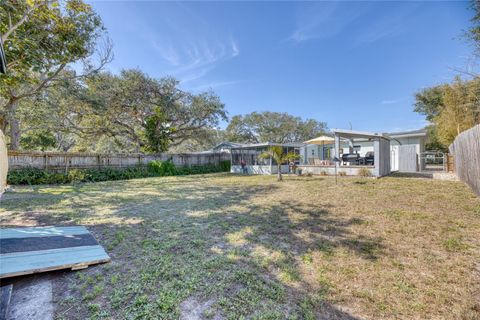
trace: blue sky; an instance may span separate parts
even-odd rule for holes
[[[426,124],[423,117],[413,112],[413,95],[419,89],[450,80],[456,75],[452,69],[466,66],[472,50],[462,38],[462,32],[468,28],[472,12],[468,10],[467,2],[223,2],[92,1],[93,6],[102,18],[114,45],[115,60],[108,66],[111,71],[117,72],[123,68],[139,68],[154,77],[174,76],[180,80],[182,88],[196,92],[212,89],[220,96],[231,116],[256,111],[279,111],[327,122],[330,128],[350,128],[371,131],[395,131],[421,128]]]

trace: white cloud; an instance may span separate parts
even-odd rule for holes
[[[419,3],[404,3],[400,4],[394,3],[390,6],[385,6],[386,10],[381,12],[370,10],[375,7],[370,3],[362,2],[319,2],[311,4],[303,4],[300,8],[295,17],[296,23],[296,27],[288,39],[297,43],[315,39],[327,39],[338,35],[345,31],[349,26],[353,30],[348,35],[353,35],[354,43],[358,45],[368,43],[372,43],[387,38],[393,37],[402,33],[405,27],[405,20],[414,10],[418,9]],[[362,16],[362,25],[353,27],[351,26]]]
[[[239,55],[240,53],[239,47],[238,46],[236,42],[232,37],[231,39],[231,46],[232,52],[234,57]]]
[[[395,104],[401,101],[402,100],[398,100],[399,99],[395,100],[383,100],[379,103],[382,104],[386,105],[389,104]]]
[[[380,101],[380,104],[385,105],[395,104],[406,101],[409,98],[407,97],[401,97],[403,98],[393,99],[387,99]]]
[[[164,64],[165,72],[173,75],[182,81],[191,81],[203,77],[219,63],[240,55],[240,49],[238,43],[231,34],[221,32],[211,27],[208,22],[185,5],[180,3],[165,3],[165,11],[168,12],[168,17],[150,24],[144,21],[136,26],[140,35],[150,46],[154,54],[158,56],[160,64]]]
[[[345,5],[345,3],[333,2],[320,2],[302,6],[296,17],[296,27],[294,31],[288,39],[297,42],[301,42],[313,39],[324,39],[332,37],[340,33],[350,24],[365,12],[367,5],[363,4],[359,5]]]
[[[190,90],[195,91],[203,91],[220,87],[233,85],[239,83],[243,81],[219,81],[217,82],[207,82],[207,83],[192,87],[189,88]]]
[[[372,20],[372,23],[361,29],[355,41],[357,45],[372,43],[385,39],[397,36],[404,32],[405,28],[409,24],[405,21],[419,5],[418,3],[408,2],[410,3],[402,3],[401,6],[394,4],[391,10],[387,12],[383,15]]]

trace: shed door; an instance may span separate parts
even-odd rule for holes
[[[401,145],[398,149],[398,170],[401,172],[414,172],[418,171],[418,166],[417,164],[418,162],[416,150],[416,146],[414,145]]]
[[[391,148],[391,157],[390,155],[391,163],[391,171],[398,171],[399,169],[398,165],[399,157],[399,146],[397,145],[392,145]]]

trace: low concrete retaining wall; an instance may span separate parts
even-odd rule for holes
[[[335,175],[335,166],[321,166],[300,165],[296,167],[302,170],[302,174],[310,173],[316,175],[326,174],[327,175]],[[354,176],[359,175],[359,170],[362,168],[367,168],[370,172],[373,177],[374,175],[374,167],[364,166],[344,166],[337,169],[337,174],[344,171],[346,175],[350,176]]]
[[[302,170],[302,174],[310,173],[316,175],[320,175],[324,174],[329,175],[335,175],[335,166],[325,166],[303,165],[297,165],[298,169]],[[248,174],[265,174],[263,175],[276,174],[277,172],[277,167],[267,165],[263,166],[257,165],[247,165]],[[345,172],[346,175],[350,176],[354,176],[359,175],[359,170],[363,168],[367,168],[370,172],[373,177],[375,168],[372,166],[343,166],[338,169],[337,174],[340,174],[340,172]],[[241,166],[237,165],[231,165],[231,173],[242,173]],[[282,173],[289,173],[289,165],[282,165],[281,167]]]
[[[272,166],[268,165],[248,165],[246,166],[247,168],[248,174],[258,174],[265,175],[276,174],[277,172],[277,166],[275,165]],[[232,165],[231,168],[231,173],[242,173],[242,169],[240,165]],[[282,173],[288,173],[289,171],[289,166],[287,165],[282,165],[281,168]]]

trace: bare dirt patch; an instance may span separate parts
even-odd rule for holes
[[[214,300],[201,301],[194,297],[190,297],[181,303],[180,306],[181,313],[180,318],[182,320],[199,320],[209,318],[207,319],[222,320],[222,318],[218,315],[214,315],[212,314],[214,311],[210,309],[214,302]]]

